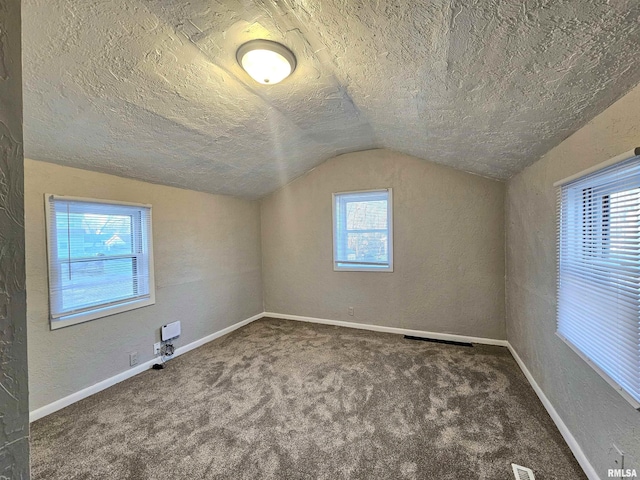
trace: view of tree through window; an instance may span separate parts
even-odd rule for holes
[[[56,217],[58,252],[58,257],[61,263],[62,308],[66,310],[80,308],[99,303],[135,296],[136,286],[134,282],[136,265],[131,215],[107,215],[80,213],[58,213]]]
[[[379,201],[351,202],[346,203],[346,225],[348,250],[347,259],[371,262],[376,261],[388,261],[387,203],[386,199]]]

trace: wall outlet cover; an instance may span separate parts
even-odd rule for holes
[[[161,342],[156,342],[158,343],[154,343],[154,355],[159,355],[161,351]]]
[[[130,355],[130,366],[134,366],[138,364],[138,353],[136,352],[131,352]]]
[[[352,306],[348,307],[348,315],[353,316],[354,316],[354,307],[350,307]]]

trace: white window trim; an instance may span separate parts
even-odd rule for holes
[[[332,232],[333,254],[333,271],[340,272],[373,272],[392,273],[393,271],[393,195],[392,188],[384,188],[380,189],[361,190],[349,191],[345,191],[332,193]],[[389,266],[382,268],[350,267],[343,267],[337,266],[337,253],[336,230],[337,221],[336,202],[336,196],[347,194],[368,193],[373,193],[376,192],[388,192],[387,218],[388,230],[388,248]]]
[[[65,196],[50,194],[44,194],[46,232],[45,232],[47,255],[47,272],[49,303],[49,319],[50,329],[54,330],[121,313],[155,304],[155,285],[153,251],[152,205],[146,204],[109,200],[88,198],[72,196]],[[53,253],[53,249],[50,241],[51,223],[51,208],[49,198],[71,201],[111,205],[118,205],[145,208],[149,208],[149,252],[148,256],[149,268],[149,297],[98,307],[88,311],[56,317],[52,315],[52,307],[51,284],[49,268]]]

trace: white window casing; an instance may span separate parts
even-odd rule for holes
[[[387,272],[393,272],[393,202],[392,188],[387,189],[333,193],[333,267],[334,271]]]

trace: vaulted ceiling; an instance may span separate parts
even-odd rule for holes
[[[255,198],[268,193],[338,153],[384,147],[482,175],[505,179],[530,164],[640,82],[640,2],[634,0],[367,0],[23,0],[25,155],[31,158],[185,188]],[[292,76],[278,85],[265,86],[255,83],[237,64],[234,53],[241,44],[257,37],[285,43],[297,55],[298,67]]]

